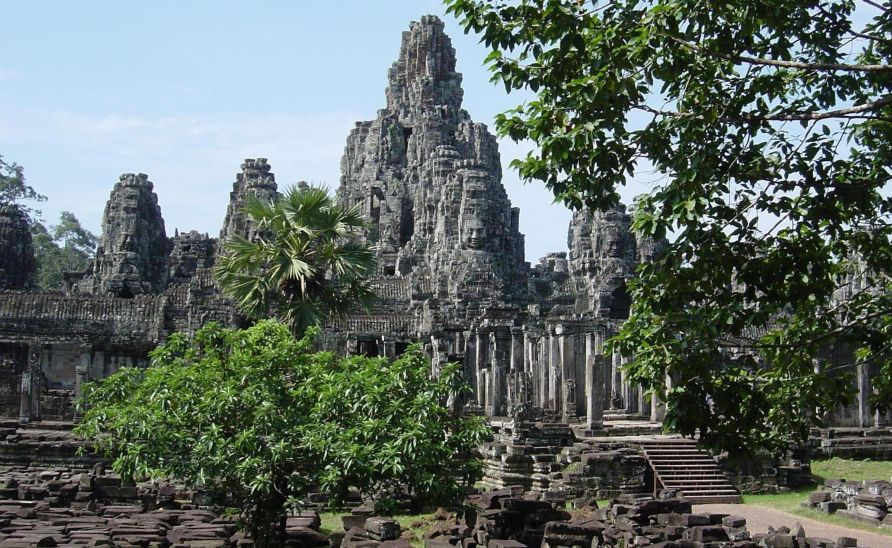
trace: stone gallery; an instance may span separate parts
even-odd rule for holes
[[[322,343],[345,352],[394,357],[411,342],[422,342],[432,356],[434,372],[445,361],[461,362],[475,393],[467,407],[495,417],[542,418],[582,424],[584,431],[602,431],[604,410],[660,421],[662,407],[624,378],[621,356],[604,354],[603,343],[629,314],[630,300],[625,286],[638,264],[659,253],[661,243],[635,237],[630,228],[631,220],[623,205],[606,212],[576,211],[568,230],[569,253],[550,253],[533,266],[525,261],[524,237],[519,230],[520,210],[512,206],[501,180],[501,162],[495,137],[462,108],[463,91],[453,48],[440,20],[431,16],[414,23],[403,35],[399,58],[389,70],[386,103],[373,120],[358,123],[347,138],[337,195],[346,203],[359,206],[368,223],[365,236],[377,248],[378,270],[373,283],[378,299],[372,310],[353,314],[325,327]],[[261,158],[244,160],[234,182],[219,238],[196,232],[167,234],[159,199],[147,174],[123,174],[112,190],[103,216],[101,239],[92,265],[85,271],[66,274],[64,293],[27,292],[35,268],[30,236],[22,213],[13,207],[0,208],[0,390],[3,415],[23,421],[75,419],[73,402],[85,382],[106,377],[124,366],[147,366],[147,353],[174,331],[192,332],[210,320],[237,326],[242,321],[216,287],[210,271],[225,242],[237,234],[250,238],[253,228],[241,209],[247,197],[275,198],[278,188],[269,162]],[[870,370],[862,365],[858,372],[859,403],[838,411],[832,419],[837,425],[874,426],[883,420],[869,412]]]

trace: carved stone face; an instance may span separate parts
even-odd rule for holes
[[[486,172],[474,169],[461,170],[459,176],[462,181],[461,240],[464,249],[483,250],[488,246],[488,239],[492,237],[487,227],[486,210]]]
[[[462,241],[463,245],[466,249],[481,250],[485,247],[487,236],[487,232],[486,227],[482,219],[477,215],[472,215],[464,219],[462,227]]]

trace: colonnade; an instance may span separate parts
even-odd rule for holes
[[[465,333],[464,350],[466,375],[474,389],[473,402],[489,416],[514,416],[530,408],[541,410],[564,422],[582,422],[588,430],[602,430],[605,410],[616,410],[625,414],[648,416],[652,415],[652,406],[639,386],[629,381],[623,371],[625,361],[618,352],[607,353],[604,342],[613,332],[610,325],[585,325],[569,323],[550,323],[541,328],[506,326],[482,326]]]

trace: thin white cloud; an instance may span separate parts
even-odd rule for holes
[[[25,165],[29,183],[51,199],[43,208],[51,223],[62,209],[74,211],[86,226],[98,231],[103,207],[114,182],[122,172],[145,172],[154,183],[168,231],[194,229],[214,235],[219,231],[234,179],[243,158],[268,157],[280,186],[307,179],[336,189],[340,175],[340,160],[347,136],[355,121],[369,117],[358,113],[329,113],[310,116],[297,116],[167,117],[152,118],[114,114],[92,115],[44,109],[19,110],[0,107],[0,152]],[[521,230],[526,236],[526,259],[533,262],[549,251],[566,251],[566,231],[571,215],[562,204],[553,204],[553,195],[541,185],[523,183],[507,163],[529,151],[531,144],[500,140],[504,184],[514,206],[521,208]],[[13,152],[31,151],[27,161]]]

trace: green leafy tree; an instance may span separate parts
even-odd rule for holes
[[[487,60],[494,78],[510,90],[529,90],[535,97],[496,118],[501,135],[534,141],[538,149],[513,164],[525,180],[542,182],[570,207],[608,208],[618,201],[617,189],[634,178],[655,180],[634,207],[634,229],[642,234],[672,240],[663,256],[640,269],[632,287],[633,313],[613,343],[633,359],[628,370],[631,380],[643,383],[668,399],[667,427],[735,452],[754,447],[780,448],[791,438],[803,439],[824,413],[850,400],[852,390],[846,374],[858,363],[876,369],[874,406],[886,410],[892,401],[892,302],[887,271],[892,261],[889,184],[892,136],[892,6],[888,2],[787,0],[769,2],[672,0],[632,1],[534,0],[501,1],[447,0],[448,9],[493,49]],[[829,351],[856,350],[842,367],[831,367],[822,361]]]
[[[462,418],[444,405],[467,389],[456,366],[448,366],[438,378],[430,379],[430,364],[415,347],[391,363],[381,358],[343,357],[313,350],[312,332],[298,341],[285,325],[267,320],[245,330],[230,330],[211,324],[199,330],[191,340],[177,333],[151,353],[151,366],[146,369],[125,369],[86,388],[84,400],[89,406],[74,433],[92,439],[100,451],[114,458],[113,469],[127,479],[172,477],[203,487],[240,511],[245,526],[258,546],[282,546],[288,504],[319,486],[339,501],[350,487],[380,499],[405,492],[437,504],[457,503],[462,490],[454,477],[479,478],[480,462],[467,458],[472,448],[481,442],[488,431],[480,418]]]
[[[245,212],[257,228],[258,236],[251,240],[237,236],[225,245],[225,253],[218,259],[215,274],[225,294],[233,300],[241,312],[253,319],[271,315],[288,322],[299,334],[309,327],[346,313],[357,306],[368,306],[373,296],[367,279],[374,269],[374,253],[358,232],[364,223],[357,208],[349,208],[335,201],[324,188],[302,186],[289,188],[282,196],[269,203],[253,197],[245,207]]]
[[[60,214],[60,223],[47,229],[42,223],[36,222],[32,223],[31,230],[37,268],[36,284],[39,289],[47,291],[59,290],[63,286],[64,272],[81,272],[86,269],[94,255],[98,238],[83,226],[72,212],[64,211]]]
[[[26,201],[39,202],[45,201],[46,197],[38,193],[30,186],[26,184],[23,167],[15,163],[6,163],[0,154],[0,204],[16,205],[27,214],[32,223],[39,221],[41,211],[25,206],[22,202]]]

